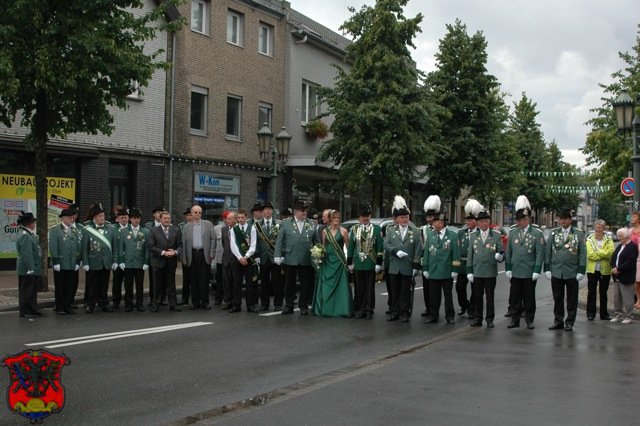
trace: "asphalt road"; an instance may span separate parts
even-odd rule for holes
[[[505,275],[500,273],[496,298],[496,329],[471,328],[467,319],[457,319],[455,324],[424,325],[418,314],[423,308],[421,291],[416,291],[415,312],[409,324],[385,322],[386,296],[378,295],[378,310],[373,320],[249,314],[231,314],[217,310],[149,313],[98,313],[59,317],[48,311],[45,317],[30,321],[19,319],[16,312],[0,313],[3,355],[18,353],[26,349],[62,345],[48,350],[65,354],[73,361],[61,374],[68,401],[63,411],[44,420],[49,425],[189,424],[331,425],[388,424],[566,424],[639,424],[638,409],[640,358],[637,324],[626,325],[587,321],[581,310],[573,332],[546,330],[553,320],[550,284],[543,276],[538,284],[536,330],[507,330],[505,317],[508,291]],[[11,413],[3,400],[0,410],[0,424],[25,424],[25,419]],[[0,389],[8,387],[9,373],[0,371]],[[125,337],[113,333],[140,330]]]

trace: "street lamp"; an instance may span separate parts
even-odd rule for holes
[[[622,90],[620,94],[612,103],[616,114],[617,126],[619,131],[632,131],[632,137],[633,153],[632,157],[634,186],[633,205],[634,210],[639,210],[640,204],[640,148],[638,145],[638,133],[640,130],[640,118],[635,112],[636,104],[629,95],[627,90]]]
[[[258,143],[261,159],[267,164],[271,161],[271,193],[270,197],[272,202],[276,203],[276,193],[278,172],[281,171],[288,158],[290,142],[292,138],[286,131],[284,126],[275,138],[276,142],[273,144],[273,133],[266,122],[263,126],[257,133]]]

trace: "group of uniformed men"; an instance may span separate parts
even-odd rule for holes
[[[60,223],[49,230],[49,248],[55,288],[55,310],[60,315],[75,314],[73,303],[77,291],[79,268],[86,271],[85,310],[90,314],[98,307],[107,313],[120,308],[124,280],[124,310],[144,311],[143,282],[145,271],[149,271],[149,305],[154,313],[164,304],[172,311],[180,311],[179,305],[189,305],[190,309],[210,309],[210,274],[215,274],[214,303],[233,313],[241,311],[242,289],[246,289],[245,299],[247,312],[269,311],[272,302],[275,311],[292,315],[299,281],[298,307],[301,315],[307,315],[313,294],[314,274],[310,253],[328,219],[330,210],[324,210],[320,224],[308,218],[306,205],[297,202],[290,218],[275,219],[273,204],[255,204],[250,211],[225,212],[221,223],[215,225],[202,218],[202,208],[196,204],[184,212],[185,220],[177,226],[171,225],[171,215],[161,206],[153,210],[154,220],[141,227],[142,212],[137,208],[116,210],[115,224],[106,223],[105,211],[99,203],[90,208],[88,222],[77,224],[78,209],[74,205],[60,213]],[[510,232],[505,246],[501,233],[491,227],[491,217],[483,206],[473,199],[465,204],[466,226],[456,232],[448,228],[439,197],[431,195],[424,204],[426,223],[420,230],[410,222],[410,212],[403,198],[396,195],[392,210],[395,222],[384,230],[370,222],[370,208],[361,209],[358,224],[350,229],[347,251],[347,267],[354,276],[355,317],[371,319],[375,308],[375,282],[384,269],[388,292],[387,321],[408,322],[412,313],[415,278],[422,273],[425,310],[422,314],[427,324],[439,322],[441,300],[444,295],[444,316],[447,323],[454,324],[453,283],[455,279],[460,316],[467,314],[472,326],[494,327],[494,295],[499,263],[506,259],[505,272],[511,283],[509,302],[510,328],[519,327],[523,315],[528,329],[534,329],[536,282],[543,269],[552,283],[555,320],[551,328],[571,330],[576,319],[578,282],[585,274],[586,254],[584,233],[573,226],[570,209],[559,214],[561,227],[553,231],[548,244],[539,228],[530,224],[531,207],[525,196],[519,196],[516,205],[516,223]],[[44,272],[32,213],[24,213],[19,219],[21,234],[17,243],[21,317],[40,315],[36,305],[36,278]],[[175,279],[178,262],[183,266],[182,301],[177,300]],[[108,290],[111,271],[113,273],[112,302],[109,306]],[[567,315],[564,319],[564,291],[567,295]],[[467,285],[471,283],[471,298],[467,299]]]

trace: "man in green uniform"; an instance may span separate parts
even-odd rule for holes
[[[355,293],[354,298],[355,318],[361,318],[372,319],[375,306],[375,280],[376,274],[382,271],[382,265],[384,245],[380,227],[371,223],[371,209],[367,206],[360,208],[359,217],[359,224],[352,227],[350,231],[347,254],[347,263],[350,271],[355,271]]]
[[[530,224],[531,207],[526,197],[522,195],[516,200],[516,227],[512,228],[509,234],[506,256],[505,274],[510,281],[510,294],[509,301],[512,311],[511,321],[507,328],[516,328],[520,326],[520,321],[523,311],[528,329],[534,329],[534,321],[536,308],[535,295],[536,284],[542,269],[545,253],[545,244],[544,237],[541,231]]]
[[[458,231],[461,257],[461,264],[460,268],[463,273],[459,274],[456,280],[456,291],[460,310],[458,314],[461,316],[466,312],[468,313],[468,319],[476,320],[476,311],[474,303],[474,298],[473,285],[471,285],[471,295],[467,300],[467,286],[469,283],[467,279],[466,269],[467,265],[467,258],[470,236],[477,228],[477,216],[483,207],[477,200],[469,199],[465,205],[465,226]]]
[[[261,305],[260,310],[265,311],[269,310],[271,297],[273,294],[274,306],[274,311],[281,311],[284,294],[284,286],[282,274],[282,267],[275,264],[273,259],[276,240],[281,226],[281,222],[273,217],[273,206],[271,202],[265,202],[263,206],[262,215],[262,219],[255,222],[255,227],[257,236],[256,253],[256,260],[259,259],[260,271],[260,297]]]
[[[484,299],[485,293],[487,307],[485,319],[488,328],[493,328],[495,315],[494,296],[498,272],[497,264],[505,259],[500,232],[490,228],[491,217],[484,208],[477,216],[478,228],[470,237],[467,255],[467,280],[473,284],[475,299],[474,303],[477,313],[477,318],[470,326],[477,327],[482,325]]]
[[[140,226],[141,219],[142,215],[140,210],[136,208],[132,208],[129,215],[130,219],[130,224],[123,230],[121,235],[119,253],[119,268],[124,271],[125,303],[125,312],[131,312],[134,307],[134,281],[135,283],[135,308],[141,312],[145,310],[143,306],[143,291],[144,273],[149,270],[150,259],[149,236],[149,230]]]
[[[79,270],[80,256],[80,248],[81,238],[78,236],[79,230],[72,226],[73,222],[73,211],[69,209],[63,209],[59,215],[61,222],[50,229],[48,234],[49,246],[49,251],[53,267],[53,271],[55,291],[55,309],[58,315],[75,314],[71,305],[75,283],[76,272]]]
[[[578,292],[578,282],[585,277],[586,267],[586,256],[585,233],[572,225],[572,209],[566,208],[560,212],[559,219],[561,226],[552,230],[546,247],[545,266],[545,275],[551,280],[554,303],[554,324],[548,329],[553,330],[563,329],[571,332],[577,315]],[[567,301],[566,303],[567,315],[565,320],[564,300],[565,288]]]
[[[36,219],[31,212],[23,212],[18,218],[19,230],[20,234],[16,244],[17,257],[16,266],[16,271],[18,276],[19,290],[19,315],[23,318],[31,318],[42,315],[37,308],[37,288],[43,272],[43,266],[41,250],[37,236],[35,233]]]

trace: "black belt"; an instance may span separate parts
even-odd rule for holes
[[[196,248],[192,249],[192,251],[203,251],[203,249],[202,248],[198,249],[194,249]]]

